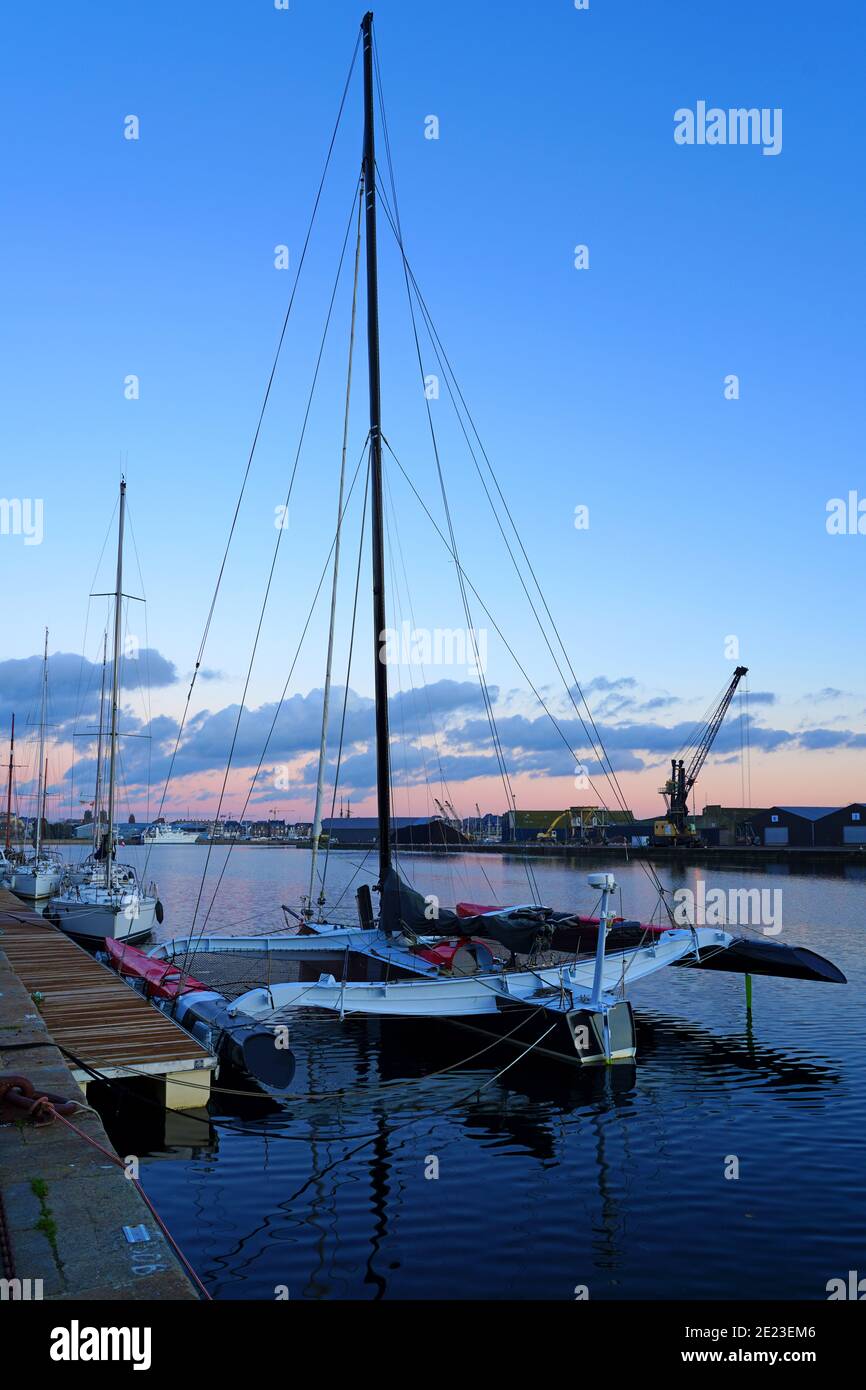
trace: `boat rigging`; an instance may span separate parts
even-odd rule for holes
[[[590,874],[589,884],[599,895],[598,915],[587,918],[541,906],[528,862],[526,866],[533,902],[506,908],[442,908],[402,880],[394,851],[391,809],[392,781],[388,672],[382,649],[387,630],[383,458],[383,433],[381,396],[375,135],[375,91],[378,83],[389,171],[391,167],[371,12],[362,21],[364,135],[362,169],[365,222],[369,423],[366,445],[370,493],[376,793],[378,836],[377,912],[366,883],[357,891],[358,924],[346,925],[303,914],[297,934],[280,937],[280,949],[295,971],[295,978],[251,990],[234,1000],[232,1008],[254,1020],[271,1022],[298,1009],[318,1009],[342,1019],[353,1015],[474,1021],[495,1035],[523,1030],[522,1042],[580,1063],[628,1061],[636,1051],[634,1020],[626,989],[631,983],[670,966],[772,974],[811,981],[845,982],[837,968],[816,954],[767,941],[747,942],[718,927],[654,927],[617,918],[613,906],[617,885],[612,873]],[[262,937],[224,939],[195,934],[195,919],[189,936],[159,945],[150,955],[182,963],[184,973],[198,951],[262,951]],[[624,803],[613,767],[576,677],[566,684],[588,740],[617,799]],[[468,628],[473,633],[466,576],[460,561],[429,404],[427,409],[446,521],[443,539],[453,558]],[[484,670],[477,672],[495,755],[510,804],[514,801]],[[412,298],[412,286],[423,304],[405,254],[391,170],[392,210],[385,205],[403,261],[422,378],[423,370]],[[711,731],[681,782],[700,770],[736,685],[711,719]],[[680,815],[679,768],[670,814]],[[542,594],[542,602],[573,677],[573,670]],[[547,645],[562,673],[552,642]]]

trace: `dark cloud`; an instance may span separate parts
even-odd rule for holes
[[[73,724],[77,721],[85,723],[97,719],[102,671],[101,664],[71,653],[49,653],[48,670],[49,719],[53,735],[60,738],[71,736]],[[17,714],[21,727],[27,718],[32,723],[38,718],[42,678],[42,657],[34,655],[23,659],[10,659],[0,662],[0,727],[8,726],[13,712]],[[178,679],[175,665],[153,648],[141,648],[136,655],[123,657],[120,667],[120,687],[126,692],[172,686]],[[106,672],[106,689],[110,688],[113,666],[109,663]]]
[[[252,770],[262,757],[267,762],[250,793],[253,803],[288,794],[312,801],[321,728],[323,690],[240,710],[237,704],[199,711],[188,719],[174,759],[173,779],[224,771],[231,749],[233,769]],[[501,775],[478,682],[446,679],[395,693],[389,701],[394,782],[411,786],[461,783]],[[592,706],[597,729],[617,773],[662,766],[691,742],[695,722],[683,719],[667,724],[655,718],[681,702],[668,694],[645,696],[636,678],[599,675],[582,687]],[[173,663],[151,648],[124,662],[120,776],[132,794],[148,785],[160,789],[168,775],[178,736],[178,721],[166,715],[145,723],[135,711],[137,687],[169,687],[179,680]],[[575,776],[582,768],[595,780],[605,772],[579,718],[570,710],[554,725],[544,713],[504,713],[495,722],[508,774],[538,779]],[[333,784],[336,752],[342,730],[341,793],[362,798],[375,786],[374,706],[371,698],[334,686],[330,703],[328,781]],[[52,736],[69,744],[73,731],[94,733],[102,667],[62,652],[50,658]],[[824,726],[793,730],[769,726],[753,715],[747,720],[750,747],[768,753],[797,748],[806,751],[866,748],[866,734]],[[15,709],[24,725],[38,705],[41,661],[38,656],[0,663],[0,722]],[[725,763],[739,757],[744,729],[741,708],[733,711],[719,732],[711,757]],[[75,789],[91,786],[95,776],[95,739],[77,738],[74,772]],[[778,701],[773,692],[752,692],[751,705],[769,707]],[[511,709],[528,699],[524,692],[510,690],[505,698]],[[220,680],[224,673],[203,667],[203,680]],[[814,700],[842,695],[828,686]],[[499,688],[489,687],[494,707],[500,703]]]
[[[621,677],[612,679],[600,674],[581,686],[585,695],[601,692],[606,693],[615,691],[620,692],[638,687],[638,681],[634,678]]]

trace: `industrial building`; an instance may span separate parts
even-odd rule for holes
[[[776,806],[752,814],[751,823],[761,844],[768,846],[786,846],[798,848],[827,848],[866,845],[866,804],[852,803],[844,807],[812,807]]]
[[[468,837],[458,828],[439,817],[398,817],[391,817],[392,842],[396,847],[423,848],[433,848],[445,845],[467,845],[471,843]],[[342,848],[374,848],[378,846],[378,820],[374,817],[352,817],[325,818],[322,823],[323,832],[327,835],[331,846]]]
[[[601,843],[608,839],[622,837],[626,827],[632,825],[633,817],[630,811],[610,811],[595,804],[556,810],[532,811],[508,811],[501,817],[502,843],[524,843],[547,839],[552,843]]]
[[[694,819],[701,836],[711,842],[708,831],[719,830],[718,843],[730,845],[748,843],[752,843],[756,832],[754,824],[755,818],[765,813],[765,808],[749,807],[729,807],[718,804],[704,805],[702,814]]]
[[[866,805],[859,803],[852,803],[844,807],[833,810],[816,825],[817,838],[816,843],[823,846],[866,846]]]

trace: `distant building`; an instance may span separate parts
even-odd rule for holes
[[[123,823],[115,823],[114,831],[116,839],[121,840],[128,844],[140,842],[141,830],[138,826],[132,826],[125,822]],[[94,824],[92,820],[74,826],[71,838],[79,840],[92,841],[94,833]],[[104,833],[106,825],[100,821],[99,833]]]
[[[824,848],[866,845],[866,804],[852,803],[844,807],[817,807],[775,806],[752,815],[752,823],[761,843],[767,846],[787,846],[801,848]]]
[[[502,843],[523,843],[537,841],[540,835],[550,835],[559,843],[599,843],[612,838],[623,837],[625,829],[634,819],[630,811],[611,811],[596,805],[585,805],[556,810],[536,811],[507,811],[502,818]]]
[[[817,824],[817,844],[827,846],[866,846],[866,805],[859,803],[852,803],[844,807],[832,811]]]
[[[604,841],[608,844],[624,843],[634,848],[652,845],[654,830],[654,817],[649,819],[633,820],[629,822],[612,824],[607,827],[604,834]]]
[[[272,818],[267,820],[251,822],[249,829],[250,839],[270,839],[281,840],[286,838],[287,828],[285,821]]]
[[[486,813],[480,817],[476,816],[464,817],[461,823],[462,830],[477,839],[499,839],[501,835],[501,817],[490,813]]]
[[[11,840],[20,840],[24,832],[24,822],[13,812],[9,818],[9,835]],[[5,839],[7,828],[7,818],[5,810],[0,816],[0,835]]]
[[[501,836],[503,843],[516,843],[536,841],[539,835],[549,831],[557,819],[563,816],[564,812],[560,810],[532,811],[509,810],[503,815]],[[568,836],[568,825],[561,821],[555,832],[556,838],[565,841]]]
[[[417,848],[469,844],[468,838],[463,832],[439,817],[391,817],[392,843],[397,846]],[[331,845],[342,847],[377,848],[379,841],[377,817],[347,817],[325,818],[322,823],[323,832],[327,834]]]
[[[755,818],[763,814],[765,808],[745,807],[726,807],[716,804],[704,806],[702,814],[694,818],[697,830],[706,841],[723,845],[747,844],[752,842],[754,836],[758,835],[755,825]],[[718,837],[714,837],[707,832],[719,830]]]

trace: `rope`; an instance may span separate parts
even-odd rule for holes
[[[138,1179],[130,1178],[130,1181],[150,1211],[155,1221],[183,1266],[206,1300],[211,1301],[211,1296],[187,1258],[162,1220]],[[57,1111],[51,1103],[44,1103],[43,1108],[48,1111],[57,1119],[86,1143],[101,1154],[113,1164],[126,1172],[126,1165],[117,1155],[90,1136]]]

